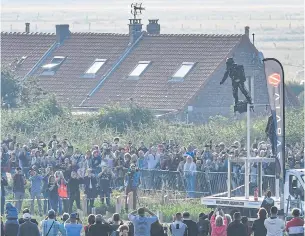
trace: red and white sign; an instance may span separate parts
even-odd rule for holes
[[[280,74],[276,73],[271,74],[268,78],[268,83],[273,86],[275,87],[279,87],[277,86],[279,85],[281,81],[281,77]]]

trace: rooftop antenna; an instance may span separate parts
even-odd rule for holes
[[[131,13],[134,17],[134,19],[137,19],[137,15],[141,15],[142,14],[142,10],[146,10],[144,9],[146,8],[142,7],[142,3],[132,3],[131,6]]]

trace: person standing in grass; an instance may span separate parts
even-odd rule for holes
[[[31,170],[30,173],[31,177],[29,179],[31,183],[31,192],[30,190],[31,196],[31,211],[33,215],[34,213],[34,204],[35,198],[37,198],[39,213],[40,216],[42,216],[42,211],[41,198],[42,182],[43,178],[42,176],[37,174],[36,170]]]
[[[55,178],[53,175],[50,175],[48,181],[48,192],[49,200],[51,208],[52,209],[56,212],[58,212],[59,195],[58,194],[58,187],[56,183]]]

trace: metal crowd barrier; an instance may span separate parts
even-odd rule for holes
[[[175,171],[162,170],[156,169],[152,170],[144,169],[139,169],[140,175],[140,184],[139,189],[145,191],[145,190],[164,191],[173,191],[186,193],[190,192],[194,193],[192,197],[200,197],[204,195],[213,195],[227,192],[227,172],[196,171],[192,173]],[[240,196],[244,195],[244,180],[245,182],[244,173],[236,173],[232,172],[232,194],[236,196]],[[112,170],[115,176],[111,183],[111,188],[117,190],[124,190],[124,177],[128,170],[127,168],[121,169],[113,168]],[[264,194],[268,190],[275,194],[275,175],[263,175],[262,185]],[[250,174],[250,192],[253,194],[257,181],[257,174]],[[8,173],[15,173],[12,168]]]

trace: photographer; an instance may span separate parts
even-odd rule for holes
[[[134,211],[136,209],[137,195],[137,189],[140,184],[140,174],[138,170],[135,165],[131,165],[130,169],[126,175],[125,178],[125,196],[126,194],[125,201],[125,206],[126,212],[128,209],[128,195],[131,191],[133,194],[133,207]]]
[[[87,199],[87,210],[88,214],[91,214],[92,209],[94,206],[94,200],[97,196],[97,180],[93,173],[92,174],[92,169],[88,169],[87,172],[87,174],[84,179],[85,190],[85,194]]]
[[[79,185],[83,183],[83,179],[80,179],[78,175],[75,171],[72,171],[71,174],[71,178],[68,182],[69,196],[69,212],[72,212],[73,204],[75,200],[77,207],[77,209],[80,209],[80,187]]]
[[[69,208],[68,191],[67,188],[67,183],[66,179],[65,179],[62,171],[56,171],[55,174],[56,182],[58,187],[59,203],[59,211],[61,215],[63,211],[66,212],[68,212]]]
[[[39,215],[42,216],[42,211],[41,200],[41,193],[43,176],[39,175],[38,175],[36,170],[32,169],[30,172],[30,176],[31,176],[29,179],[31,183],[30,193],[31,195],[31,212],[34,213],[34,203],[36,197],[37,199],[39,211]]]
[[[226,218],[222,209],[218,208],[219,209],[215,209],[214,213],[211,218],[211,224],[212,232],[211,236],[226,236],[227,232],[227,218]]]
[[[64,226],[66,230],[67,236],[80,236],[83,226],[82,227],[82,222],[79,217],[78,213],[71,213],[70,216],[70,218],[66,221]]]
[[[99,190],[101,201],[104,205],[105,201],[105,197],[106,199],[106,203],[109,207],[110,205],[110,201],[111,185],[110,185],[114,176],[113,172],[107,166],[103,166],[102,169],[101,173],[98,174],[98,182]]]
[[[61,227],[60,228],[60,224],[57,220],[56,222],[56,215],[54,210],[49,210],[47,218],[41,222],[42,234],[40,235],[45,236],[51,236],[58,235],[58,232],[60,232],[62,236],[66,236],[66,230]]]

